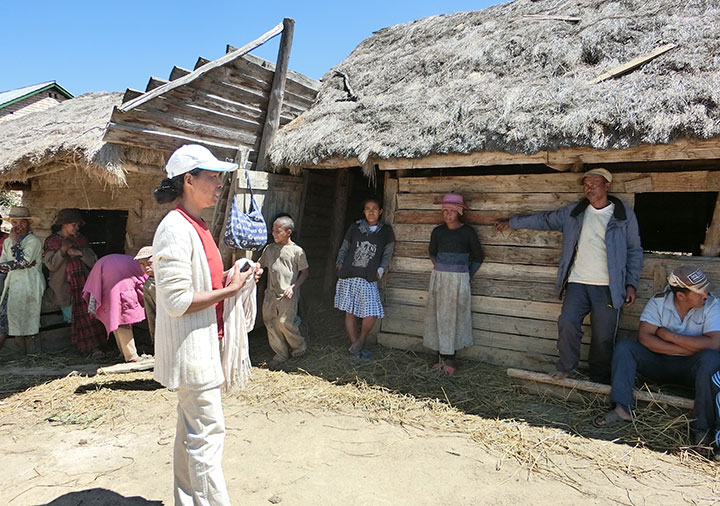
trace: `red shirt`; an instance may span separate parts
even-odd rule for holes
[[[178,205],[174,208],[181,213],[192,225],[200,237],[207,260],[211,278],[211,285],[213,290],[219,289],[223,287],[223,265],[219,250],[206,223],[201,219],[199,220],[190,215],[182,206]],[[223,301],[219,301],[215,306],[219,338],[222,339],[223,331]]]

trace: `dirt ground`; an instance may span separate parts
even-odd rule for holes
[[[656,505],[720,503],[720,485],[716,464],[683,447],[682,432],[686,420],[682,413],[641,412],[637,423],[618,432],[596,433],[589,428],[591,417],[605,409],[604,400],[590,399],[581,405],[525,395],[505,377],[503,368],[461,362],[457,378],[440,378],[427,368],[427,357],[376,348],[374,361],[353,361],[343,350],[342,334],[334,331],[310,342],[310,353],[280,372],[254,367],[252,381],[246,391],[229,395],[224,399],[227,433],[223,463],[231,497],[235,505],[566,505],[589,504]],[[152,381],[152,372],[107,376],[69,375],[52,380],[46,375],[62,375],[74,367],[64,358],[31,357],[12,362],[0,355],[0,440],[3,470],[0,476],[0,505],[172,505],[172,447],[176,416],[174,395]],[[252,337],[253,361],[260,364],[270,356],[262,337]],[[662,433],[678,444],[667,445]]]

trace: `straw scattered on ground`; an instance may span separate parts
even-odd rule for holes
[[[462,433],[497,457],[499,468],[508,460],[516,461],[528,472],[549,475],[579,489],[588,466],[611,479],[619,475],[639,480],[650,473],[657,473],[664,462],[683,466],[702,483],[717,482],[717,466],[687,447],[689,434],[687,413],[655,405],[641,406],[635,423],[613,430],[600,430],[592,426],[592,419],[607,409],[607,400],[586,394],[580,403],[530,395],[506,376],[504,368],[460,360],[457,377],[449,378],[438,375],[428,367],[430,357],[376,347],[372,361],[356,361],[347,353],[341,315],[317,307],[308,319],[310,330],[309,351],[305,356],[290,362],[284,371],[270,371],[261,364],[271,356],[264,335],[254,335],[251,341],[254,362],[261,365],[253,369],[253,378],[246,391],[231,395],[242,405],[291,412],[332,412],[455,435]],[[121,375],[88,377],[76,374],[53,380],[40,377],[0,374],[0,433],[4,421],[29,412],[43,423],[79,425],[85,427],[133,423],[142,416],[142,406],[172,395],[152,380],[151,371]],[[68,358],[46,357],[28,357],[12,365],[67,365]],[[632,461],[634,447],[644,447],[658,452],[653,466]],[[617,452],[615,445],[597,445],[593,437],[627,445],[628,452]],[[567,459],[582,463],[577,469],[567,465]],[[680,484],[693,487],[697,483]]]

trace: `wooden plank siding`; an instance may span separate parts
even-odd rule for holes
[[[306,177],[304,200],[304,206],[302,212],[302,225],[297,236],[294,240],[305,250],[309,265],[309,276],[302,289],[303,293],[307,295],[323,293],[323,285],[326,271],[334,262],[337,251],[333,251],[329,246],[331,231],[329,224],[333,211],[336,179],[337,179],[337,171],[319,171],[312,170],[305,171]]]
[[[169,153],[183,144],[200,143],[211,149],[220,158],[233,158],[238,148],[250,149],[249,161],[256,162],[274,76],[275,64],[248,54],[203,72],[177,87],[173,87],[148,100],[137,96],[138,105],[128,108],[119,107],[114,109],[104,140],[108,142],[153,149]],[[313,104],[319,86],[318,82],[294,72],[288,72],[279,115],[279,126],[287,124]],[[174,67],[170,82],[189,77],[191,72]],[[152,80],[145,94],[152,94],[164,87],[154,88]]]
[[[470,210],[465,217],[479,234],[486,256],[486,261],[471,281],[474,345],[459,352],[459,356],[507,366],[514,366],[543,371],[553,370],[556,357],[557,318],[562,305],[555,290],[556,268],[561,250],[561,232],[522,230],[498,232],[492,227],[493,220],[513,215],[554,210],[581,198],[579,174],[555,173],[546,174],[422,177],[400,177],[387,187],[394,190],[385,194],[385,207],[392,206],[392,222],[397,240],[395,254],[386,279],[385,304],[386,315],[377,341],[385,346],[421,351],[427,289],[432,266],[427,251],[431,230],[442,221],[439,203],[444,192],[455,190],[467,197]],[[651,296],[665,286],[665,278],[671,269],[683,264],[700,265],[713,280],[720,280],[720,258],[646,254],[635,305],[621,311],[618,339],[634,338],[641,312]],[[633,206],[636,192],[665,192],[720,191],[719,172],[701,170],[669,173],[614,173],[613,193],[627,205]],[[586,363],[591,329],[586,318],[581,363]]]

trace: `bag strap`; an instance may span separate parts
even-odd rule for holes
[[[248,212],[246,209],[244,204],[244,211],[246,214],[249,212],[258,211],[259,209],[254,199],[254,195],[252,189],[250,181],[249,172],[247,169],[245,169],[246,181],[247,188],[249,192],[251,199],[251,208]]]

